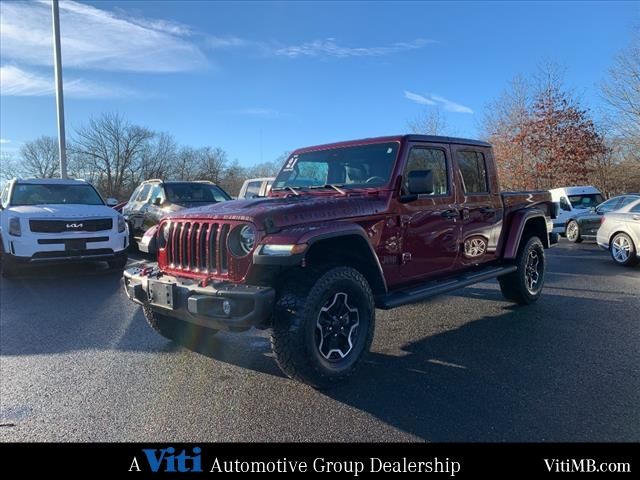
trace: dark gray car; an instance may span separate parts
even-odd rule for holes
[[[601,203],[596,207],[576,214],[568,219],[566,225],[566,237],[570,242],[579,243],[585,240],[595,240],[597,232],[601,223],[601,218],[604,214],[621,208],[640,198],[640,194],[626,194],[620,196],[614,197]]]

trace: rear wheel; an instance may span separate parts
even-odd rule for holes
[[[278,365],[289,377],[319,388],[325,387],[343,380],[351,375],[369,349],[373,338],[375,315],[373,295],[366,279],[355,269],[348,267],[337,267],[314,275],[301,271],[279,293],[274,313],[272,345]]]
[[[617,264],[625,266],[632,266],[638,264],[637,251],[636,247],[634,244],[632,239],[625,233],[617,233],[612,239],[610,243],[610,253],[612,258]]]
[[[516,259],[515,264],[518,268],[515,272],[502,276],[498,278],[502,294],[507,299],[523,305],[534,303],[540,297],[544,283],[545,265],[544,247],[539,237],[533,236],[521,244]]]
[[[567,224],[566,231],[566,236],[567,240],[573,243],[581,243],[583,240],[581,236],[578,221],[572,220]]]

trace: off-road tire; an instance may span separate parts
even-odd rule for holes
[[[531,304],[538,300],[542,292],[544,281],[546,265],[543,244],[538,236],[532,236],[522,241],[515,262],[518,269],[514,272],[497,278],[499,283],[502,294],[506,299],[522,305],[526,305]],[[532,255],[535,255],[538,260],[537,267],[537,275],[538,279],[533,289],[530,288],[530,284],[533,274],[531,270]]]
[[[375,319],[374,297],[367,281],[361,273],[350,267],[338,267],[323,269],[300,269],[279,289],[274,310],[271,342],[277,363],[283,372],[291,378],[308,384],[316,388],[325,388],[335,384],[351,376],[370,348],[374,333]],[[345,315],[352,324],[343,324],[349,329],[347,335],[343,334],[342,341],[348,343],[348,351],[337,353],[328,352],[328,357],[322,352],[323,344],[320,338],[327,339],[327,345],[333,345],[331,338],[332,334],[325,337],[325,332],[337,327],[328,327],[324,332],[321,322],[330,314],[328,304],[333,305],[339,297],[348,310]],[[341,359],[327,358],[345,353]]]

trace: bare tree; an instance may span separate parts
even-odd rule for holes
[[[407,127],[412,133],[430,135],[455,135],[448,123],[445,115],[440,107],[432,107],[424,110],[420,116],[407,122]]]
[[[246,171],[239,163],[237,159],[230,164],[226,168],[224,176],[218,184],[230,195],[237,196],[243,183],[246,178]]]
[[[135,185],[144,179],[161,178],[169,178],[173,172],[178,155],[178,148],[174,138],[170,134],[162,132],[154,135],[154,137],[145,143],[140,155],[140,162],[139,166],[134,163],[130,166],[132,180]]]
[[[24,143],[20,150],[21,161],[20,168],[22,176],[30,176],[38,178],[52,178],[59,175],[58,149],[57,140],[49,136],[41,136],[34,140]]]
[[[601,87],[602,95],[608,107],[607,121],[614,129],[614,135],[618,137],[629,147],[628,151],[629,159],[640,161],[640,27],[637,27],[630,45],[617,56],[609,72],[609,78]]]
[[[487,106],[480,129],[483,138],[492,143],[503,189],[522,190],[533,187],[529,184],[529,180],[534,174],[535,168],[534,161],[525,145],[523,134],[530,121],[532,98],[532,86],[521,76],[516,76],[497,99]]]
[[[245,174],[247,178],[273,177],[278,173],[281,167],[285,160],[280,161],[276,161],[260,163],[246,168]]]
[[[104,113],[100,117],[90,119],[87,124],[77,129],[70,149],[73,153],[78,168],[89,172],[95,179],[103,193],[108,196],[121,197],[127,190],[127,183],[132,172],[137,171],[141,157],[147,143],[155,135],[151,131],[143,127],[130,124],[124,117],[116,113]]]
[[[228,159],[225,151],[218,147],[211,147],[207,146],[199,149],[196,152],[198,164],[198,171],[199,179],[209,180],[217,184],[219,184],[223,178],[228,161]]]

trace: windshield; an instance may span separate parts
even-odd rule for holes
[[[360,146],[346,147],[296,154],[289,157],[273,184],[273,189],[322,187],[329,184],[347,188],[370,187],[379,187],[387,184],[396,158],[399,146],[399,142],[389,142]]]
[[[103,200],[92,186],[87,184],[70,185],[60,184],[16,184],[14,187],[10,204],[14,206],[23,206],[49,204],[72,204],[95,205],[104,205]]]
[[[172,203],[215,203],[225,201],[231,199],[228,195],[215,185],[203,183],[170,183],[165,185],[165,190],[168,200]]]
[[[596,206],[603,202],[604,199],[602,195],[598,193],[599,194],[591,194],[571,195],[568,197],[571,204],[574,208],[584,208],[584,209]]]

